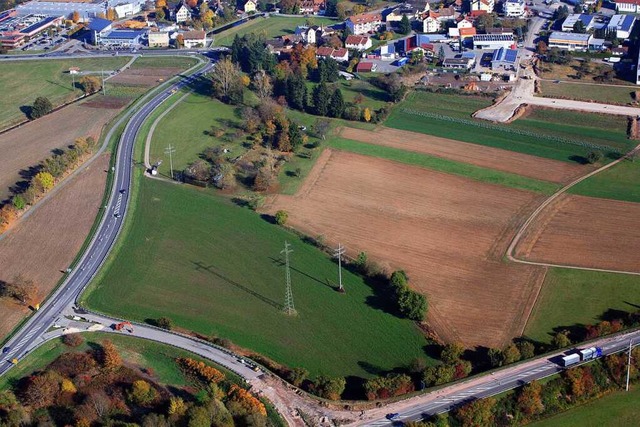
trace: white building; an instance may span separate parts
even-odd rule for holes
[[[466,19],[461,19],[461,20],[457,22],[456,26],[458,29],[465,28],[472,28],[473,26],[472,22]]]
[[[382,16],[378,13],[371,13],[365,14],[355,15],[348,18],[345,22],[346,27],[350,29],[351,33],[357,35],[363,34],[371,32],[376,32],[382,25]]]
[[[505,0],[503,4],[503,11],[506,17],[522,17],[526,14],[525,1],[523,0]]]
[[[206,46],[206,31],[188,31],[181,34],[183,35],[184,48],[189,49],[202,47]]]
[[[571,51],[586,51],[589,49],[589,45],[593,35],[586,34],[559,32],[555,31],[549,37],[548,48],[556,48],[565,49]]]
[[[187,21],[191,19],[191,12],[187,6],[183,3],[181,3],[176,9],[174,13],[174,19],[176,23],[179,23]]]
[[[472,0],[470,1],[471,11],[485,11],[488,13],[493,13],[495,5],[495,1],[493,0]]]
[[[579,20],[585,25],[585,31],[588,31],[594,28],[595,21],[594,16],[585,14],[569,14],[563,23],[561,28],[563,32],[572,32],[575,25]]]
[[[162,48],[169,46],[169,32],[151,32],[148,36],[148,41],[149,47],[153,47]]]
[[[640,0],[615,0],[615,7],[617,12],[634,13],[640,13]]]
[[[118,18],[122,18],[134,15],[138,13],[142,10],[142,3],[132,3],[124,2],[116,5],[114,8]]]
[[[474,49],[490,49],[494,50],[502,48],[507,49],[511,48],[514,43],[514,39],[512,35],[496,34],[481,34],[473,36]]]
[[[423,32],[426,33],[435,33],[439,32],[441,28],[441,24],[438,20],[433,17],[429,16],[427,16],[423,21]]]
[[[628,39],[630,36],[633,27],[636,21],[636,17],[632,15],[614,15],[611,19],[607,27],[608,30],[612,31],[616,31],[616,37],[619,39]]]
[[[345,47],[352,50],[363,51],[372,47],[372,42],[369,37],[363,36],[349,35],[345,41]]]

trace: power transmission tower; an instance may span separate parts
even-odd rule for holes
[[[338,266],[339,266],[338,270],[339,282],[339,291],[344,293],[344,289],[342,283],[342,273],[341,262],[342,256],[345,252],[345,248],[339,243],[337,248],[336,248],[334,252],[334,256],[337,257],[338,261]]]
[[[292,251],[289,243],[285,241],[285,249],[280,252],[285,254],[286,282],[285,302],[283,311],[288,315],[296,315],[297,313],[295,309],[294,304],[291,285],[290,269],[289,260],[289,255]]]
[[[170,143],[165,149],[165,154],[167,154],[169,155],[170,163],[170,169],[171,177],[173,180],[173,171],[172,156],[174,152],[175,154],[175,147],[173,147]]]

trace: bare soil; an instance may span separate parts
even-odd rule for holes
[[[521,335],[547,269],[529,266],[505,263],[502,257],[518,225],[539,201],[534,193],[483,183],[456,176],[376,158],[344,152],[326,150],[321,156],[296,196],[277,195],[268,202],[265,210],[271,213],[284,208],[289,214],[289,224],[311,236],[324,235],[327,242],[334,243],[339,241],[347,247],[349,256],[362,251],[389,269],[404,269],[408,273],[412,287],[428,296],[430,302],[428,321],[441,338],[450,342],[460,342],[468,346],[482,345],[499,348],[512,338]]]
[[[63,275],[63,271],[70,265],[88,235],[99,209],[107,176],[109,154],[103,154],[66,184],[60,191],[41,205],[28,217],[15,225],[0,242],[0,280],[9,281],[19,274],[34,281],[38,288],[38,300],[44,298],[53,288]],[[9,299],[0,299],[0,337],[4,337],[29,313],[29,309]]]
[[[640,204],[636,203],[564,194],[546,209],[528,231],[516,249],[516,257],[533,261],[593,268],[640,272]]]
[[[85,107],[95,108],[116,109],[120,109],[126,106],[131,100],[127,98],[122,97],[108,96],[101,96],[99,97],[94,97],[89,101],[84,103]]]
[[[183,71],[181,68],[161,68],[151,67],[149,68],[130,68],[120,73],[109,80],[111,83],[136,86],[154,86],[171,77]]]
[[[345,127],[340,130],[340,136],[348,139],[421,153],[488,168],[516,174],[540,180],[560,183],[569,181],[573,178],[584,174],[587,167],[510,151],[407,131],[398,130],[382,127],[373,131]]]
[[[84,103],[69,106],[44,117],[28,123],[21,127],[0,135],[0,152],[6,154],[0,156],[0,201],[4,200],[11,194],[10,190],[16,183],[25,179],[29,174],[29,168],[36,166],[43,160],[52,155],[54,150],[66,147],[74,142],[75,138],[91,136],[98,139],[104,125],[119,112],[117,108],[92,108]],[[89,100],[91,102],[100,102],[99,98]]]

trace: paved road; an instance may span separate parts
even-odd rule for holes
[[[180,89],[211,69],[213,65],[209,63],[200,71],[189,77],[186,77],[158,94],[136,111],[130,119],[121,137],[117,152],[116,165],[111,172],[114,176],[111,196],[106,207],[107,212],[104,216],[93,239],[82,257],[75,270],[71,272],[65,281],[59,288],[28,321],[6,345],[10,350],[0,355],[0,376],[12,366],[10,362],[13,358],[21,358],[41,342],[41,338],[60,316],[63,310],[72,304],[94,276],[104,261],[118,236],[129,201],[129,189],[134,166],[132,157],[135,138],[142,124],[151,112],[170,96],[173,89]]]

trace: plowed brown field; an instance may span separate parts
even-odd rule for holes
[[[516,257],[523,259],[540,262],[594,268],[640,272],[640,204],[628,202],[564,194],[551,204],[532,225],[516,249]]]
[[[181,72],[182,68],[161,68],[152,67],[148,68],[130,68],[120,73],[108,81],[115,84],[133,85],[136,86],[154,86],[160,82],[160,80],[165,80]]]
[[[0,201],[4,200],[10,193],[9,189],[22,179],[21,172],[36,165],[52,154],[52,150],[65,147],[73,143],[76,138],[81,137],[92,136],[97,139],[104,125],[121,110],[110,108],[106,109],[98,108],[92,108],[84,103],[69,106],[18,128],[0,135],[0,151],[11,155],[0,155]],[[98,98],[89,100],[96,103]]]
[[[323,153],[301,189],[295,196],[277,196],[264,208],[272,213],[280,209],[288,210],[290,224],[311,236],[324,235],[330,243],[341,241],[352,255],[364,250],[374,259],[393,269],[407,270],[412,287],[427,294],[430,302],[428,320],[444,340],[461,342],[467,345],[503,346],[510,338],[521,334],[546,271],[542,268],[504,263],[502,256],[518,225],[538,202],[536,194],[488,184],[377,158],[327,150]]]
[[[109,163],[109,154],[103,154],[85,169],[77,175],[59,192],[39,206],[32,215],[20,222],[0,240],[0,280],[8,281],[19,274],[33,280],[38,287],[40,298],[46,296],[54,287],[79,250],[88,234],[97,214],[102,198],[107,175],[105,171]],[[28,313],[28,309],[8,299],[0,298],[0,338],[9,333]]]
[[[541,180],[560,183],[568,181],[589,171],[589,166],[583,166],[490,147],[417,133],[381,127],[375,131],[370,131],[345,127],[340,130],[340,136],[348,139],[421,153],[488,168]]]

